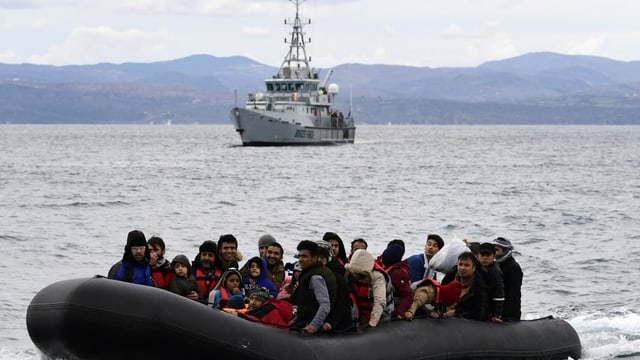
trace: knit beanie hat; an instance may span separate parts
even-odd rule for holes
[[[462,288],[461,282],[457,281],[453,281],[453,282],[440,286],[439,291],[439,300],[443,305],[448,306],[455,304],[459,301]]]
[[[265,234],[261,236],[258,241],[258,247],[260,248],[268,246],[276,242],[276,240],[272,235],[268,234]]]
[[[399,239],[393,239],[387,244],[387,248],[396,245],[394,246],[399,246],[403,248],[403,249],[405,248],[405,244],[403,240]]]
[[[202,243],[199,248],[199,252],[201,253],[206,251],[207,252],[211,252],[215,254],[217,254],[217,246],[216,242],[209,240],[207,240]]]
[[[492,243],[495,245],[500,246],[506,249],[511,250],[514,248],[510,240],[507,239],[503,237],[496,237],[498,238],[494,239]]]
[[[145,245],[147,244],[146,239],[144,233],[138,230],[133,230],[128,233],[127,242],[127,247],[147,246]]]
[[[329,260],[331,259],[331,243],[325,240],[319,240],[315,242],[318,244],[319,251],[319,255],[323,256]]]
[[[384,250],[381,257],[383,265],[389,266],[401,261],[404,254],[405,249],[397,245],[393,245]]]
[[[270,293],[268,289],[264,287],[260,286],[256,286],[252,288],[251,288],[249,292],[249,298],[255,297],[257,298],[261,301],[267,301],[270,297]]]

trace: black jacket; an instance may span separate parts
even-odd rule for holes
[[[503,312],[503,320],[520,320],[521,316],[521,289],[523,277],[523,273],[520,266],[514,258],[511,256],[500,263],[499,262],[504,278],[504,284],[505,298]]]
[[[472,285],[468,292],[461,298],[455,308],[455,316],[465,318],[480,320],[486,320],[489,318],[490,308],[489,288],[485,281],[485,277],[477,270],[474,274],[474,280]],[[442,285],[445,285],[455,280],[455,276],[457,272],[457,266],[454,266],[446,275],[442,281]]]
[[[351,308],[352,302],[349,295],[350,291],[345,275],[345,269],[343,265],[336,261],[331,261],[326,265],[334,274],[336,281],[336,299],[335,306],[333,306],[325,322],[328,322],[336,332],[342,332],[354,328],[354,319],[352,319],[352,313]]]
[[[490,307],[490,316],[503,317],[503,310],[505,294],[503,274],[498,264],[494,263],[487,269],[481,270],[488,288]]]

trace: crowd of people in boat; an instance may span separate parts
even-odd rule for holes
[[[521,320],[521,288],[523,273],[513,254],[513,243],[502,236],[483,243],[454,239],[448,244],[437,234],[427,235],[423,252],[405,257],[405,242],[399,239],[391,240],[381,255],[375,257],[368,250],[368,243],[362,237],[351,240],[349,256],[342,239],[335,232],[328,232],[318,241],[305,240],[298,242],[295,262],[284,264],[284,247],[267,233],[258,239],[258,254],[239,266],[242,256],[238,250],[238,241],[233,234],[221,235],[217,241],[207,240],[201,244],[192,262],[185,254],[176,255],[171,262],[166,257],[166,244],[160,236],[152,236],[147,240],[143,232],[135,230],[129,232],[122,259],[110,268],[108,278],[143,285],[158,287],[248,320],[278,328],[299,331],[304,333],[341,332],[372,328],[391,320],[412,320],[417,317],[434,318],[460,317],[498,323]]]

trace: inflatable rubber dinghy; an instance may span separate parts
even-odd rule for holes
[[[437,320],[424,318],[411,321],[392,321],[366,331],[332,335],[306,335],[272,328],[231,315],[161,289],[95,277],[61,281],[45,287],[32,300],[27,311],[27,329],[34,344],[46,357],[69,359],[198,359],[211,358],[222,359],[297,360],[316,359],[331,360],[360,358],[369,360],[412,359],[466,359],[470,358],[505,359],[555,359],[580,358],[582,345],[575,330],[565,321],[553,318],[500,324],[455,318]]]

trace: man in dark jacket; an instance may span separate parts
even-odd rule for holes
[[[322,326],[322,330],[326,332],[334,331],[335,332],[343,332],[354,329],[355,321],[352,317],[352,303],[349,295],[350,291],[345,274],[346,270],[339,260],[332,258],[332,250],[335,249],[330,241],[321,240],[317,242],[319,246],[319,261],[333,273],[336,280],[336,299],[335,303]]]
[[[523,277],[522,269],[512,255],[513,245],[507,238],[499,237],[493,240],[496,251],[496,259],[502,271],[504,278],[504,284],[505,298],[503,312],[503,321],[513,321],[520,320],[521,316],[521,289]]]
[[[133,230],[128,233],[127,240],[122,260],[111,267],[108,274],[108,278],[149,286],[155,286],[152,277],[151,267],[149,263],[149,251],[147,247],[147,242],[144,233],[138,230]]]
[[[490,317],[491,321],[498,323],[502,322],[504,299],[504,285],[503,274],[500,268],[496,263],[496,253],[495,246],[491,243],[486,242],[481,244],[479,247],[477,258],[481,265],[481,274],[484,275],[486,282],[489,288],[490,304]]]
[[[487,286],[484,281],[484,277],[479,273],[476,266],[477,261],[472,252],[464,252],[459,255],[457,265],[443,278],[442,285],[445,285],[453,281],[459,281],[462,285],[462,289],[459,301],[454,308],[445,312],[444,317],[460,317],[479,320],[487,320],[489,316],[489,300]]]
[[[291,300],[293,305],[297,306],[297,311],[296,316],[292,322],[292,328],[310,334],[319,332],[326,319],[335,303],[337,289],[335,275],[318,260],[319,250],[318,244],[309,240],[302,240],[297,247],[298,252],[297,256],[302,271],[299,277],[299,284],[292,295]]]

